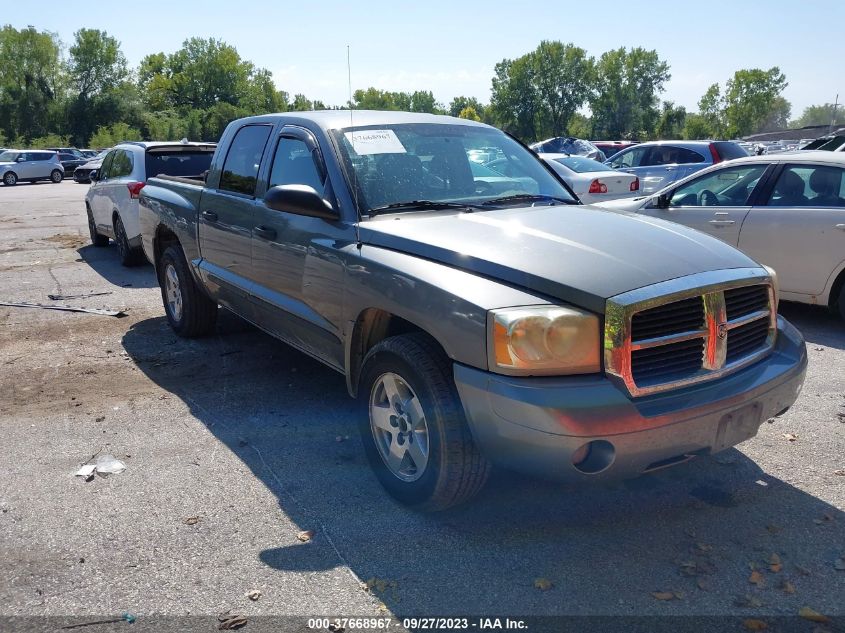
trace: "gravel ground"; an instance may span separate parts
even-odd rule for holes
[[[788,414],[762,427],[757,437],[719,455],[613,487],[574,489],[497,471],[477,502],[435,517],[419,515],[397,506],[385,495],[367,466],[354,425],[356,410],[339,375],[225,313],[214,337],[188,342],[168,330],[152,268],[122,269],[113,246],[95,249],[88,242],[83,199],[87,187],[67,182],[0,188],[0,300],[51,303],[46,294],[110,293],[66,302],[81,306],[126,309],[127,318],[0,306],[0,431],[6,448],[0,466],[0,616],[98,616],[128,611],[138,615],[213,616],[228,610],[246,615],[421,616],[450,615],[723,615],[764,620],[797,614],[803,606],[834,617],[845,614],[845,571],[835,567],[845,553],[845,327],[820,308],[785,304],[782,311],[806,336],[811,365],[802,395]],[[72,474],[95,453],[110,453],[127,463],[126,472],[86,483]],[[302,543],[296,535],[314,529],[313,542]],[[255,602],[244,595],[253,589],[262,593]]]

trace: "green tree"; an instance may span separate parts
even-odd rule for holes
[[[490,109],[496,123],[500,127],[525,141],[537,140],[537,120],[540,109],[540,100],[534,80],[534,69],[530,56],[527,55],[513,60],[505,59],[496,65],[493,79]]]
[[[140,130],[130,127],[127,123],[119,122],[109,126],[100,126],[92,136],[89,142],[91,147],[98,148],[107,148],[123,141],[143,140]]]
[[[448,108],[449,114],[454,117],[459,117],[461,112],[467,108],[472,108],[480,117],[483,113],[484,107],[476,98],[472,97],[458,96],[451,101]]]
[[[313,102],[306,97],[306,96],[302,94],[298,94],[294,96],[294,100],[290,106],[290,111],[308,111],[313,110]]]
[[[353,109],[376,110],[394,110],[398,109],[395,103],[394,98],[395,93],[380,90],[372,87],[365,90],[359,89],[353,93],[353,101],[350,105]]]
[[[75,33],[73,45],[69,48],[68,73],[71,95],[68,112],[68,127],[73,142],[84,147],[96,127],[105,126],[125,118],[131,102],[135,100],[134,87],[128,82],[129,72],[126,60],[121,51],[119,42],[104,31],[93,29],[81,29]]]
[[[596,63],[595,88],[589,103],[592,112],[593,132],[594,137],[615,139],[620,138],[643,138],[648,136],[655,127],[660,116],[658,95],[662,92],[664,83],[671,78],[668,63],[660,59],[656,51],[639,48],[627,49],[623,47],[603,54]]]
[[[769,112],[758,127],[757,131],[761,132],[778,130],[782,130],[788,128],[791,114],[791,103],[781,96],[777,96],[772,102]]]
[[[725,115],[721,90],[718,83],[713,83],[705,92],[698,104],[701,121],[694,122],[694,125],[699,125],[698,129],[690,130],[698,134],[705,134],[698,138],[724,138],[726,135],[727,124],[725,119]]]
[[[687,115],[686,110],[683,106],[676,106],[672,101],[665,101],[662,105],[660,116],[655,129],[655,137],[659,139],[680,139],[683,135]]]
[[[821,105],[813,105],[806,107],[799,118],[791,122],[790,127],[803,127],[810,126],[829,125],[833,119],[834,115],[834,104],[830,103],[826,103]],[[838,104],[839,119],[841,120],[843,104]]]
[[[587,56],[585,50],[571,44],[564,45],[560,42],[542,41],[536,50],[530,54],[530,62],[533,67],[533,76],[534,86],[541,111],[539,136],[562,136],[567,132],[569,123],[576,111],[587,101],[592,87],[594,71],[594,59]]]
[[[787,85],[786,78],[777,66],[768,70],[754,69],[738,70],[727,83],[724,95],[724,110],[728,137],[733,138],[744,136],[758,131],[777,105],[776,100]]]
[[[64,86],[60,58],[61,44],[56,33],[40,32],[31,27],[19,31],[7,24],[0,31],[0,128],[7,139],[32,139],[60,129],[63,123],[60,102]]]
[[[705,116],[697,113],[693,113],[686,116],[682,135],[684,139],[695,140],[702,140],[716,138],[719,136],[714,134],[710,123]]]
[[[466,106],[464,109],[459,112],[458,117],[459,118],[476,121],[481,121],[481,118],[478,114],[474,107],[470,106]]]

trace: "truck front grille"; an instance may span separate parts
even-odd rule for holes
[[[776,304],[770,278],[754,268],[740,271],[722,271],[673,280],[620,295],[608,301],[605,332],[605,369],[610,376],[622,382],[632,396],[640,396],[717,378],[752,363],[771,351],[776,333]]]

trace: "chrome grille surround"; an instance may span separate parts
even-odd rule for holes
[[[770,274],[762,268],[740,268],[705,272],[675,279],[633,290],[610,298],[606,302],[604,348],[605,371],[609,378],[622,386],[635,398],[716,379],[740,369],[771,353],[777,334],[777,303]],[[632,352],[641,349],[648,349],[701,338],[704,351],[700,368],[692,374],[653,384],[638,385],[633,376],[632,365]],[[674,302],[698,296],[702,297],[704,318],[701,328],[659,336],[632,342],[632,320],[635,314]],[[731,330],[765,318],[768,323],[768,332],[764,345],[728,362],[728,344]],[[728,321],[725,295],[725,291],[746,286],[764,286],[768,290],[766,308],[749,312]]]

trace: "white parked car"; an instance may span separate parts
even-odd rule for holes
[[[0,153],[0,178],[5,186],[12,186],[21,181],[34,182],[40,180],[49,180],[55,183],[61,183],[64,177],[64,168],[60,161],[57,153],[52,151],[36,150],[17,150],[9,149]]]
[[[649,196],[601,204],[603,208],[634,212],[675,222],[703,231],[739,248],[755,260],[777,270],[782,299],[805,303],[826,305],[845,318],[845,154],[825,151],[804,151],[742,158],[719,164],[673,184]]]
[[[190,143],[184,140],[173,142],[124,142],[112,148],[105,157],[100,168],[88,174],[92,184],[86,195],[86,209],[91,239],[94,246],[107,246],[111,237],[117,245],[121,263],[125,266],[137,265],[145,261],[141,246],[140,230],[138,218],[138,201],[141,190],[149,177],[164,175],[186,177],[202,177],[208,169],[216,145],[207,143]]]
[[[639,193],[640,184],[639,179],[636,175],[611,169],[606,165],[590,158],[576,155],[549,153],[541,153],[537,155],[550,165],[584,204],[590,204],[635,196]]]

